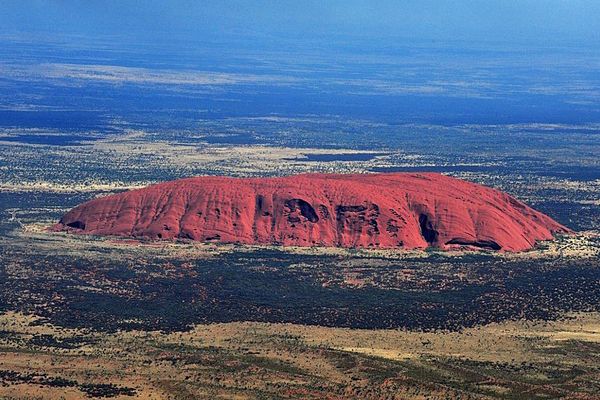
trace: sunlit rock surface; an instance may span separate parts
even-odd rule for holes
[[[53,229],[95,235],[113,235],[142,238],[163,239],[183,238],[192,240],[250,244],[274,244],[288,246],[324,246],[382,248],[424,248],[432,246],[444,249],[463,247],[510,251],[531,249],[537,241],[552,239],[554,234],[569,231],[565,227],[505,193],[480,185],[434,173],[390,173],[386,174],[310,174],[273,178],[196,177],[168,182],[92,200],[69,211]]]

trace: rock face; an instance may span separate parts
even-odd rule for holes
[[[554,233],[568,232],[568,229],[505,193],[476,184],[434,173],[391,173],[387,174],[309,174],[275,178],[196,177],[153,185],[148,187],[92,200],[69,211],[53,229],[58,230],[97,235],[112,235],[158,239],[184,238],[193,240],[251,244],[276,244],[288,246],[325,246],[391,248],[423,248],[433,246],[445,249],[464,246],[494,250],[519,251],[532,248],[537,241],[552,239]]]

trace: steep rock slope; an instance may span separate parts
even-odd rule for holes
[[[446,248],[465,246],[496,250],[519,251],[533,247],[537,241],[552,239],[554,234],[568,229],[505,193],[480,185],[434,173],[391,173],[387,174],[308,174],[275,178],[196,177],[153,185],[149,187],[91,200],[68,212],[53,229],[96,235],[112,235],[161,239],[184,238],[193,240],[256,244],[277,244],[289,246],[327,246],[393,248],[424,248],[431,246]]]

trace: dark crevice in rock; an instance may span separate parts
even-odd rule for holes
[[[67,223],[66,226],[77,229],[85,230],[85,223],[81,221],[72,221],[74,222]]]
[[[419,214],[419,222],[421,234],[427,243],[436,243],[438,238],[438,232],[434,228],[429,216],[425,214]]]
[[[392,219],[391,219],[387,221],[386,227],[386,231],[393,236],[397,236],[397,234],[399,230],[399,228],[396,220]]]
[[[289,212],[293,212],[299,210],[302,217],[306,218],[310,222],[314,223],[318,222],[319,218],[314,208],[307,202],[301,199],[291,199],[285,201],[285,205],[289,210]],[[291,222],[300,222],[299,217],[291,215],[287,218]]]
[[[268,207],[266,203],[265,198],[263,195],[257,195],[256,198],[256,204],[255,209],[256,207],[256,213],[261,216],[269,216],[272,214],[266,208]]]
[[[471,241],[460,239],[454,239],[449,240],[445,244],[452,244],[470,246],[487,249],[495,250],[499,250],[502,248],[499,244],[494,241],[489,240],[477,241]]]
[[[336,207],[336,211],[338,214],[347,213],[353,213],[364,212],[367,208],[366,206],[362,205],[339,205]]]
[[[319,213],[322,219],[328,219],[330,214],[328,208],[324,205],[318,205]]]
[[[368,223],[369,229],[368,227],[367,234],[369,234],[371,236],[376,235],[380,233],[378,223],[376,218],[372,218],[374,219],[370,219]]]

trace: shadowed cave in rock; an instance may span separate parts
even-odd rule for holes
[[[436,243],[439,235],[437,231],[433,227],[433,225],[429,217],[425,214],[419,214],[419,220],[420,230],[421,234],[425,240],[427,242],[431,244]]]

